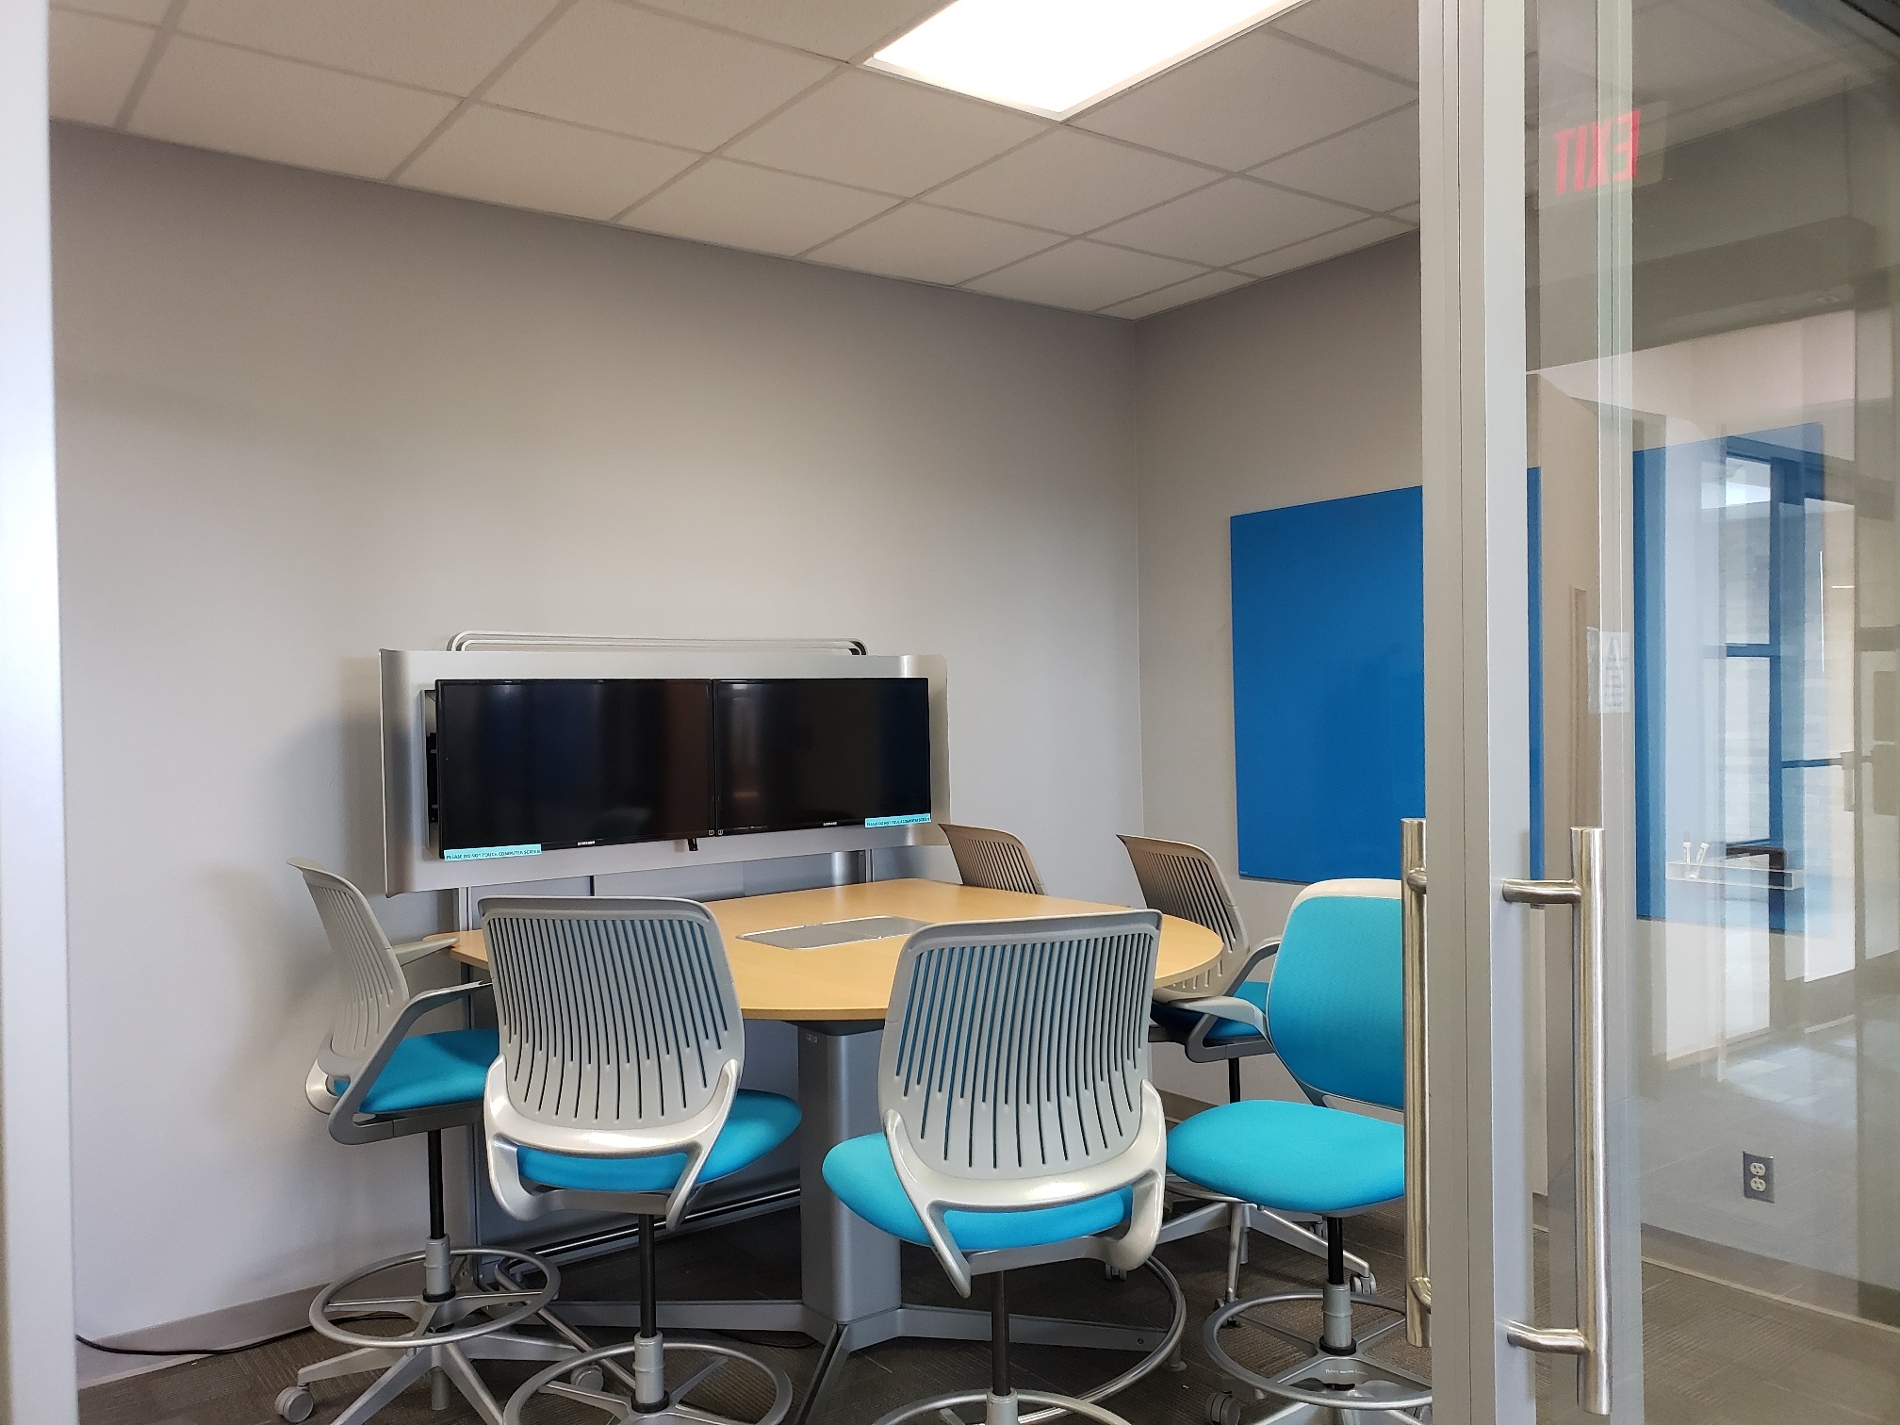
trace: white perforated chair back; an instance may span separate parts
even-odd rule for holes
[[[882,1117],[897,1116],[920,1163],[948,1177],[1004,1180],[1068,1174],[1118,1157],[1133,1143],[1142,1123],[1148,1056],[1147,1027],[1158,945],[1159,917],[1149,910],[1107,914],[944,925],[912,935],[899,962],[881,1054],[879,1100]]]
[[[511,1108],[529,1122],[569,1130],[656,1129],[692,1121],[712,1106],[723,1077],[734,1082],[743,1066],[743,1024],[719,927],[704,906],[692,901],[653,898],[491,898],[481,904],[500,1032],[501,1068]]]
[[[364,1063],[411,997],[406,977],[387,936],[372,911],[365,895],[350,881],[308,862],[293,859],[289,864],[299,871],[312,897],[325,930],[341,983],[342,997],[326,1045],[318,1053],[318,1065],[327,1075],[347,1077]]]
[[[1043,881],[1025,844],[1012,834],[994,829],[939,823],[955,858],[961,880],[967,886],[1039,895],[1046,894]]]
[[[1162,913],[1202,925],[1222,937],[1223,951],[1218,959],[1195,975],[1171,982],[1167,989],[1174,994],[1223,990],[1249,952],[1247,932],[1219,866],[1205,850],[1189,843],[1121,835],[1146,903]]]

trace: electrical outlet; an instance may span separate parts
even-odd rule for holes
[[[1772,1156],[1753,1153],[1743,1153],[1743,1193],[1745,1198],[1770,1203],[1774,1202],[1774,1160]]]

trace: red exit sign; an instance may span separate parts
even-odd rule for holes
[[[1570,201],[1608,189],[1645,185],[1661,179],[1666,143],[1667,104],[1657,101],[1599,118],[1567,123],[1565,115],[1545,110],[1538,125],[1543,137],[1539,158],[1541,200],[1547,204]]]
[[[1606,186],[1634,184],[1637,176],[1643,138],[1642,109],[1633,109],[1606,119],[1558,129],[1551,134],[1551,174],[1555,196],[1579,193]]]

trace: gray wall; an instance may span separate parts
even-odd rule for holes
[[[1059,893],[1126,901],[1134,889],[1112,832],[1140,825],[1133,330],[1113,323],[84,131],[56,132],[53,174],[71,904],[79,1315],[85,1333],[116,1334],[302,1288],[381,1252],[412,1248],[424,1222],[420,1143],[338,1147],[300,1093],[333,993],[316,920],[284,858],[309,856],[374,881],[377,850],[374,650],[437,646],[462,627],[538,628],[676,635],[852,635],[881,651],[943,652],[951,667],[953,798],[958,816],[1020,830]],[[422,896],[384,907],[393,929],[430,927],[441,907]]]
[[[1279,932],[1297,886],[1237,879],[1228,521],[1235,514],[1421,483],[1420,297],[1417,241],[1406,237],[1143,322],[1138,330],[1137,367],[1140,496],[1142,785],[1147,834],[1203,844],[1223,864],[1255,941]],[[1165,1085],[1210,1101],[1225,1100],[1224,1069],[1178,1063],[1156,1071]],[[1248,1069],[1252,1092],[1285,1090],[1284,1074],[1257,1061]]]

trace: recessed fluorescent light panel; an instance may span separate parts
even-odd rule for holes
[[[957,0],[875,55],[869,66],[1056,119],[1067,118],[1136,83],[1302,2],[1283,0],[1263,5],[1260,0]]]

